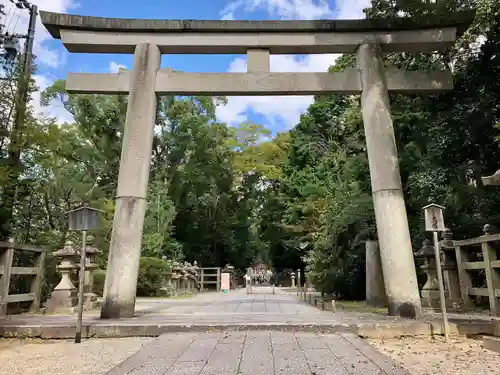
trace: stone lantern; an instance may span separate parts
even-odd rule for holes
[[[57,270],[61,273],[61,279],[58,285],[54,289],[49,300],[47,301],[46,310],[48,313],[61,312],[73,312],[78,302],[77,290],[71,280],[70,275],[72,271],[78,268],[75,262],[78,257],[78,253],[73,246],[72,241],[67,241],[62,249],[52,253],[53,256],[60,262],[57,266]]]
[[[442,267],[444,284],[447,300],[448,307],[454,310],[459,311],[463,308],[462,304],[460,288],[460,284],[455,250],[453,238],[453,234],[449,228],[445,228],[442,234],[443,239],[440,242],[440,248],[442,253],[443,261]]]
[[[422,304],[425,307],[435,308],[438,309],[440,305],[439,282],[437,277],[437,273],[434,252],[434,248],[431,242],[427,239],[425,239],[421,249],[414,253],[416,258],[423,260],[423,264],[419,267],[423,270],[427,277],[426,283],[424,285],[421,292]]]
[[[181,294],[183,294],[183,295],[188,293],[188,289],[189,271],[189,264],[188,262],[184,262],[181,269]]]
[[[294,288],[295,286],[295,277],[296,277],[294,272],[292,271],[290,275],[291,279],[291,287]]]
[[[188,262],[185,263],[186,281],[186,286],[185,284],[186,293],[191,293],[194,288],[194,271],[192,265]]]
[[[164,284],[161,290],[164,296],[169,297],[173,295],[174,289],[173,291],[174,288],[171,281],[172,279],[172,263],[170,266],[170,271],[165,272],[164,275]],[[162,257],[162,260],[167,261],[167,257]]]
[[[171,277],[174,291],[175,296],[180,294],[180,280],[182,275],[181,270],[182,272],[182,269],[179,263],[174,261],[172,264],[172,273]]]
[[[93,309],[98,307],[98,297],[93,291],[93,287],[94,283],[93,272],[99,267],[94,262],[96,255],[100,253],[100,250],[93,246],[94,237],[89,235],[87,239],[86,254],[86,259],[85,272],[84,281],[85,279],[84,288],[84,305],[86,309]]]
[[[198,292],[200,288],[199,278],[200,268],[198,265],[197,261],[194,261],[193,263],[193,267],[195,278],[195,291]]]

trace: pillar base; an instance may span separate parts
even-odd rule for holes
[[[368,306],[380,308],[385,307],[387,307],[387,302],[385,297],[371,297],[373,298],[366,299],[366,303]]]
[[[403,318],[412,319],[417,319],[422,317],[423,315],[422,307],[420,303],[415,303],[408,301],[404,302],[398,301],[390,301],[389,299],[388,306],[388,316],[399,316]]]
[[[130,318],[134,317],[135,301],[121,302],[122,301],[112,300],[108,298],[104,300],[102,305],[100,319],[111,319]]]

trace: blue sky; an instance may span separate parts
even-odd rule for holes
[[[350,19],[362,17],[362,9],[369,4],[370,0],[158,0],[154,1],[122,0],[30,0],[44,10],[93,16],[128,18],[185,19],[241,19],[256,20],[279,19]],[[121,67],[131,68],[132,55],[69,54],[58,40],[53,40],[39,22],[37,29],[35,51],[39,68],[35,77],[40,90],[51,84],[55,79],[64,78],[67,72],[87,72],[102,73],[116,71]],[[218,109],[218,119],[233,124],[247,120],[259,123],[271,129],[275,132],[290,129],[296,124],[301,114],[312,101],[312,97],[230,97],[227,106]],[[209,72],[246,71],[246,57],[239,55],[163,55],[162,66],[190,72]],[[271,70],[291,72],[324,71],[335,61],[336,55],[282,56],[271,56]],[[71,121],[71,118],[56,101],[48,108],[40,108],[37,94],[33,104],[36,110],[44,114],[56,117],[61,121]],[[24,32],[27,21],[26,14],[17,12],[7,4],[7,18],[12,21],[9,31]],[[0,3],[9,4],[7,0],[0,0]]]

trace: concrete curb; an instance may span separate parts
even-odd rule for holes
[[[384,339],[406,337],[427,337],[444,334],[441,322],[403,321],[404,322],[380,323],[340,324],[326,324],[306,323],[292,324],[288,323],[220,324],[211,324],[207,323],[195,324],[182,324],[160,323],[155,324],[113,323],[107,323],[100,322],[83,324],[82,336],[86,338],[94,337],[103,338],[134,337],[156,337],[164,333],[189,332],[260,330],[287,331],[316,332],[335,333],[340,332],[353,333],[360,337],[375,339]],[[0,328],[0,337],[11,338],[65,339],[74,337],[75,325],[66,323],[60,324],[54,323],[52,324],[39,324],[7,325]],[[451,335],[493,335],[493,324],[489,322],[461,322],[450,324]]]

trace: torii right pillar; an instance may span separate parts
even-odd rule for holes
[[[387,298],[389,315],[398,315],[410,318],[415,318],[422,315],[422,311],[407,217],[400,174],[397,150],[390,107],[388,90],[381,53],[380,44],[367,43],[359,46],[357,53],[357,62],[361,77],[362,89],[361,99],[363,119],[371,179],[372,193],[383,273]]]

